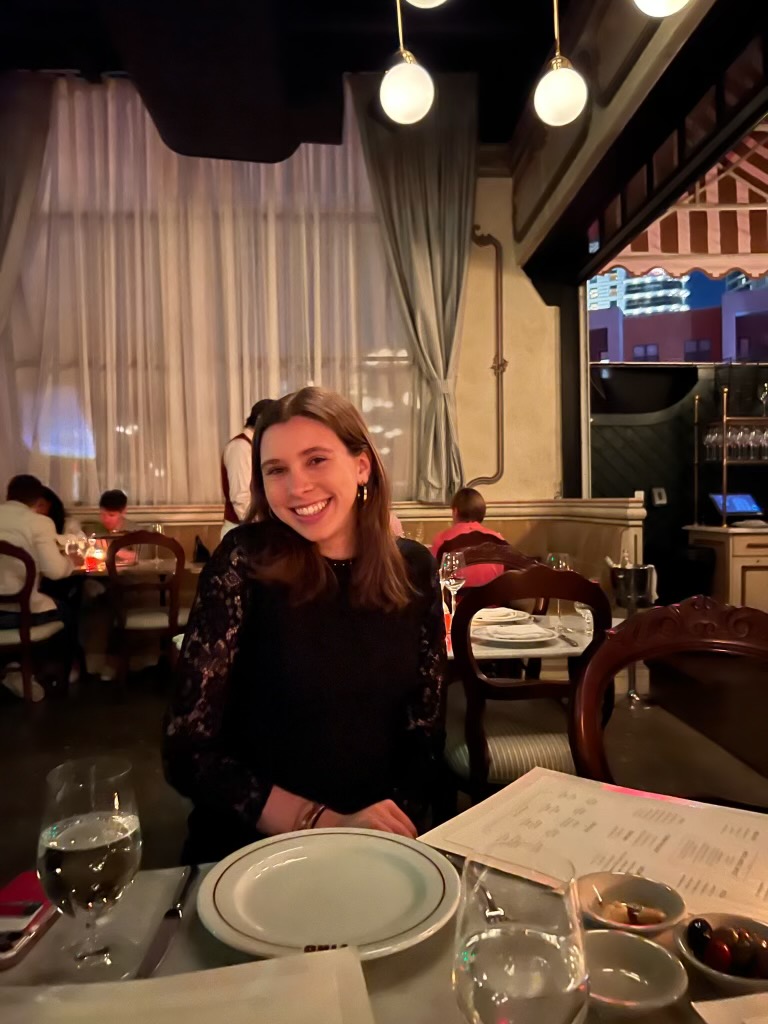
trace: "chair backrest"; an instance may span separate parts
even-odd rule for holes
[[[458,605],[452,624],[451,635],[455,664],[463,685],[466,699],[465,730],[472,786],[483,787],[487,781],[490,764],[483,720],[486,699],[508,700],[566,696],[569,691],[560,684],[538,680],[523,683],[503,678],[489,679],[480,669],[473,652],[470,637],[471,620],[478,611],[489,606],[509,606],[518,601],[533,598],[556,599],[581,602],[592,608],[594,625],[593,640],[582,654],[569,660],[569,678],[575,682],[583,665],[600,645],[612,623],[609,599],[598,585],[572,571],[558,571],[537,563],[524,570],[508,571],[484,586],[469,590]]]
[[[17,592],[0,594],[0,600],[19,604],[19,632],[22,645],[31,643],[30,637],[31,621],[30,598],[33,590],[37,572],[34,560],[30,554],[24,549],[8,542],[0,540],[0,555],[18,560],[23,564],[25,571],[24,583]]]
[[[505,541],[501,545],[497,539],[491,538],[491,542],[480,544],[465,551],[465,564],[469,566],[477,564],[500,564],[507,570],[526,570],[539,563],[536,559],[521,552],[510,545]],[[530,612],[535,615],[547,614],[549,598],[541,596],[536,598]],[[463,593],[459,591],[462,601],[469,592],[467,588]]]
[[[474,530],[469,532],[460,534],[443,542],[436,554],[436,559],[439,565],[445,552],[462,551],[483,545],[512,548],[506,540],[480,530]]]
[[[175,539],[155,531],[137,530],[117,537],[111,542],[107,551],[106,567],[113,584],[111,589],[115,602],[115,609],[119,624],[124,627],[127,609],[124,598],[127,593],[154,591],[168,594],[169,631],[178,632],[178,622],[181,581],[185,563],[185,556],[181,544]],[[118,568],[116,559],[119,551],[125,548],[145,545],[168,550],[174,555],[174,565],[172,571],[154,566],[151,560],[141,562],[139,571],[135,568]]]
[[[602,641],[611,625],[611,612],[609,600],[599,585],[572,571],[559,571],[537,563],[526,569],[506,572],[484,586],[468,590],[457,607],[451,629],[451,637],[455,663],[469,696],[469,690],[481,698],[504,699],[519,699],[514,691],[505,689],[512,681],[504,679],[493,682],[481,672],[473,652],[470,637],[471,620],[479,610],[492,606],[512,606],[517,601],[534,598],[556,599],[583,603],[591,608],[593,615],[594,633],[592,642],[581,655],[573,659],[579,672],[574,671],[574,679]]]
[[[722,605],[708,597],[692,597],[678,605],[657,607],[634,615],[608,634],[605,641],[590,661],[583,666],[572,706],[571,743],[578,774],[600,781],[613,782],[613,777],[606,755],[601,715],[603,696],[618,672],[635,662],[669,658],[684,654],[708,653],[741,656],[768,662],[768,614],[754,609]]]

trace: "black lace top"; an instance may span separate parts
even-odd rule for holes
[[[445,646],[442,607],[434,560],[423,546],[408,540],[397,541],[417,594],[404,611],[388,613],[352,607],[349,600],[350,563],[330,563],[339,585],[334,591],[304,605],[291,605],[282,586],[254,582],[248,575],[249,556],[270,539],[270,523],[246,525],[228,533],[203,572],[182,647],[177,686],[165,728],[164,757],[168,780],[196,805],[191,821],[198,834],[220,837],[205,852],[219,856],[259,837],[256,825],[273,784],[323,803],[341,813],[351,813],[381,799],[393,797],[413,816],[423,809],[439,725]]]

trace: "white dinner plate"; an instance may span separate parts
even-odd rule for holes
[[[492,624],[512,622],[528,622],[532,619],[530,614],[521,610],[499,607],[480,609],[473,618],[473,623],[484,624]]]
[[[532,623],[509,626],[489,625],[479,626],[471,632],[474,639],[495,644],[507,644],[515,646],[528,646],[542,644],[557,638],[557,634],[554,630]]]
[[[418,841],[380,832],[358,829],[317,829],[284,834],[261,841],[231,854],[211,870],[199,888],[197,907],[200,920],[215,937],[232,947],[257,956],[278,957],[327,947],[356,946],[362,960],[381,958],[419,943],[437,931],[452,917],[458,904],[460,889],[458,873],[443,855]]]

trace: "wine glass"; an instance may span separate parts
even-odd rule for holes
[[[594,629],[593,613],[591,607],[587,604],[578,601],[574,603],[574,609],[584,621],[584,633],[589,636],[593,635]]]
[[[715,458],[715,426],[709,426],[703,438],[703,447],[705,447],[705,460],[708,462],[712,462]]]
[[[571,556],[567,553],[553,552],[547,555],[546,564],[551,568],[563,571],[572,570]],[[556,601],[556,619],[555,628],[556,632],[561,633],[566,631],[561,616],[561,603],[559,597]]]
[[[120,949],[130,945],[117,939],[107,942],[96,931],[95,922],[117,902],[139,868],[142,840],[132,783],[130,763],[120,758],[99,757],[64,762],[49,773],[46,780],[46,797],[37,852],[37,872],[47,896],[60,912],[84,923],[83,939],[71,950],[75,967],[85,980],[110,980],[125,976],[128,965],[121,965]]]
[[[469,1024],[499,1024],[503,1022],[572,1024],[584,1010],[589,994],[582,927],[575,890],[575,873],[572,863],[536,845],[510,844],[493,845],[489,851],[466,859],[462,875],[462,894],[457,923],[452,981],[459,1007]]]
[[[713,460],[721,460],[723,453],[723,430],[722,426],[716,426],[713,430]]]
[[[161,535],[164,535],[164,525],[161,523],[155,523],[151,525],[151,530]],[[160,562],[160,549],[155,545],[154,552],[154,563],[156,570],[159,566]]]
[[[441,585],[451,592],[451,616],[455,616],[456,595],[466,581],[464,577],[465,561],[464,553],[460,551],[444,553],[442,560],[440,570]]]

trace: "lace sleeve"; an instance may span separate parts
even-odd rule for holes
[[[173,786],[196,804],[236,814],[247,827],[255,829],[271,788],[271,783],[256,777],[248,767],[228,752],[223,741],[223,724],[229,701],[232,666],[239,649],[239,636],[248,600],[247,553],[242,544],[242,527],[226,536],[201,574],[197,595],[191,611],[179,662],[176,688],[165,724],[163,755],[166,777]]]
[[[421,830],[427,822],[427,812],[436,790],[437,766],[442,755],[444,736],[442,708],[446,659],[445,628],[440,588],[434,563],[430,558],[429,589],[420,634],[418,681],[407,707],[407,727],[401,743],[398,761],[395,799]]]
[[[445,621],[443,611],[441,590],[437,572],[433,565],[429,583],[430,587],[426,613],[421,627],[419,657],[419,684],[408,707],[408,730],[420,730],[430,736],[441,727],[441,713],[446,662]]]

